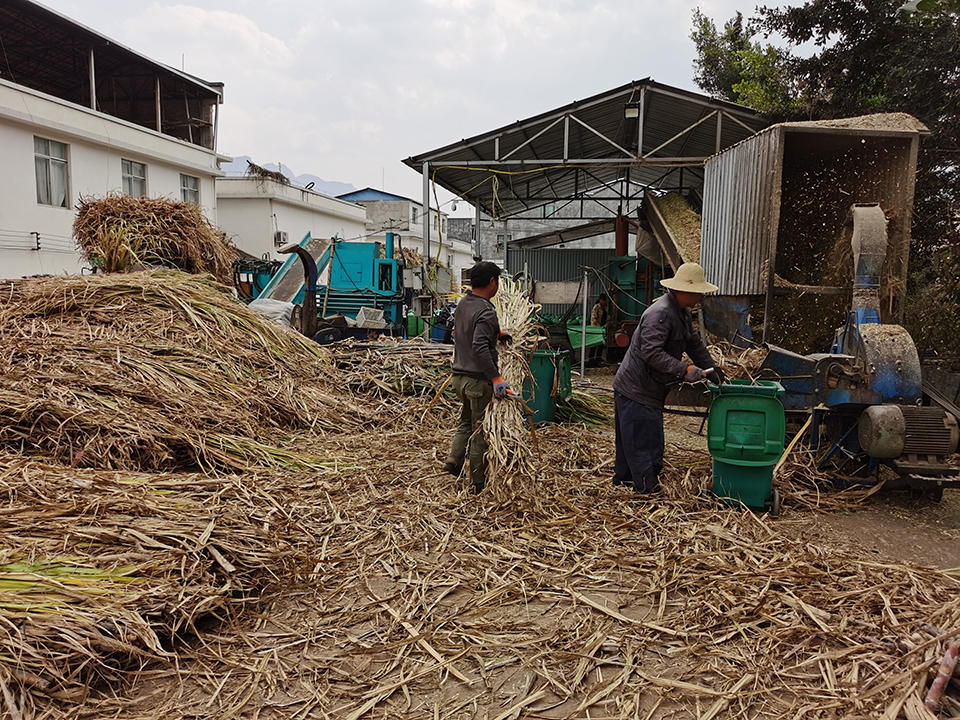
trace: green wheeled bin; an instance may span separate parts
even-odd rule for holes
[[[558,398],[570,399],[572,392],[572,376],[570,352],[566,350],[553,351],[549,350],[535,350],[530,358],[529,365],[531,377],[524,381],[522,392],[523,401],[530,412],[529,419],[532,424],[555,421],[557,402]]]
[[[774,468],[783,454],[785,433],[785,414],[780,398],[785,391],[779,383],[770,381],[731,380],[721,385],[708,384],[711,394],[711,403],[707,424],[708,449],[713,459],[713,475],[711,489],[714,495],[729,504],[770,510],[774,516],[779,515],[780,505],[779,493],[772,486]]]

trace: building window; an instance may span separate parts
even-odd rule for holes
[[[199,178],[182,174],[180,176],[181,198],[183,202],[199,205]]]
[[[504,245],[504,242],[509,243],[512,241],[512,234],[497,234],[497,248],[502,249]]]
[[[37,199],[38,204],[67,208],[67,146],[62,143],[37,137],[34,138]]]
[[[453,253],[449,254],[448,255],[448,268],[453,268],[454,264],[455,257]]]
[[[127,160],[122,160],[122,188],[124,193],[132,197],[138,198],[146,195],[146,166],[145,164]]]
[[[412,207],[412,223],[417,223],[418,219],[418,208],[416,207]]]
[[[434,216],[434,221],[433,223],[434,229],[438,229],[438,227],[439,219],[437,215]]]
[[[556,210],[554,204],[548,204],[541,207],[541,217],[546,218],[550,217],[555,214]]]

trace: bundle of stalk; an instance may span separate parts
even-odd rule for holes
[[[556,415],[558,422],[569,423],[579,423],[596,427],[610,426],[612,422],[612,397],[574,388],[569,399],[558,398],[557,402]]]
[[[164,198],[134,198],[126,195],[115,194],[100,198],[83,198],[72,231],[87,260],[105,272],[122,272],[154,266],[171,267],[190,273],[213,275],[219,282],[230,283],[232,278],[232,265],[237,253],[224,234],[207,220],[197,205]]]
[[[768,351],[764,348],[750,348],[746,349],[738,348],[727,342],[723,341],[718,343],[709,345],[708,350],[727,379],[756,379],[759,374],[760,368],[767,355]]]
[[[82,700],[95,683],[122,681],[151,661],[163,661],[170,672],[176,640],[194,632],[199,621],[209,618],[224,619],[255,608],[294,581],[301,558],[297,549],[305,541],[315,541],[310,528],[301,525],[293,508],[296,500],[312,490],[330,491],[331,483],[311,475],[280,474],[253,478],[131,474],[52,467],[14,456],[0,456],[0,491],[8,499],[3,508],[4,528],[0,543],[0,667],[28,690],[70,701]]]
[[[500,279],[499,290],[492,300],[497,312],[501,329],[513,337],[512,342],[499,345],[499,372],[517,396],[503,399],[495,397],[488,406],[483,421],[483,431],[488,444],[488,483],[493,493],[504,498],[510,498],[532,488],[525,487],[525,481],[532,481],[532,468],[533,440],[526,415],[529,411],[521,398],[521,391],[525,380],[530,377],[529,360],[541,338],[534,316],[540,306],[532,303],[521,285],[506,277]]]
[[[433,405],[452,407],[456,397],[449,386],[453,346],[426,342],[420,338],[402,340],[388,337],[382,337],[374,341],[349,341],[338,344],[331,361],[341,371],[340,382],[346,387],[376,397],[395,410],[402,410],[410,404],[409,398],[436,400]]]
[[[329,391],[331,371],[320,346],[253,313],[212,280],[171,270],[105,276],[45,278],[22,281],[0,288],[0,372],[6,380],[0,392],[0,448],[46,456],[69,465],[110,469],[159,470],[227,468],[242,471],[251,466],[300,466],[317,462],[263,442],[297,430],[341,432],[368,419],[372,412],[346,395]]]

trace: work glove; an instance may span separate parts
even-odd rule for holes
[[[708,377],[712,378],[713,382],[718,385],[725,383],[725,376],[720,368],[714,367],[713,370],[706,374]]]
[[[501,331],[497,340],[501,343],[508,344],[513,341],[513,337],[508,333]]]
[[[689,383],[693,383],[704,379],[706,376],[704,371],[698,367],[690,364],[684,377],[684,380]]]
[[[511,390],[507,382],[501,376],[497,376],[492,379],[492,381],[494,388],[494,394],[498,397],[505,398],[510,394]]]

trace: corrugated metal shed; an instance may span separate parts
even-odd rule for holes
[[[673,170],[683,173],[685,186],[701,187],[703,159],[755,133],[766,125],[751,109],[666,85],[647,78],[627,85],[405,160],[405,164],[421,173],[426,162],[431,177],[441,186],[481,208],[490,217],[505,218],[548,203],[585,197],[624,201],[638,197],[640,189],[657,182]]]
[[[767,295],[766,310],[775,294],[836,294],[846,281],[841,272],[846,251],[842,231],[849,210],[854,203],[880,203],[888,218],[888,244],[885,322],[901,322],[919,137],[928,130],[912,116],[896,113],[828,121],[777,124],[706,161],[702,224],[701,261],[711,282],[719,285],[721,295]]]

